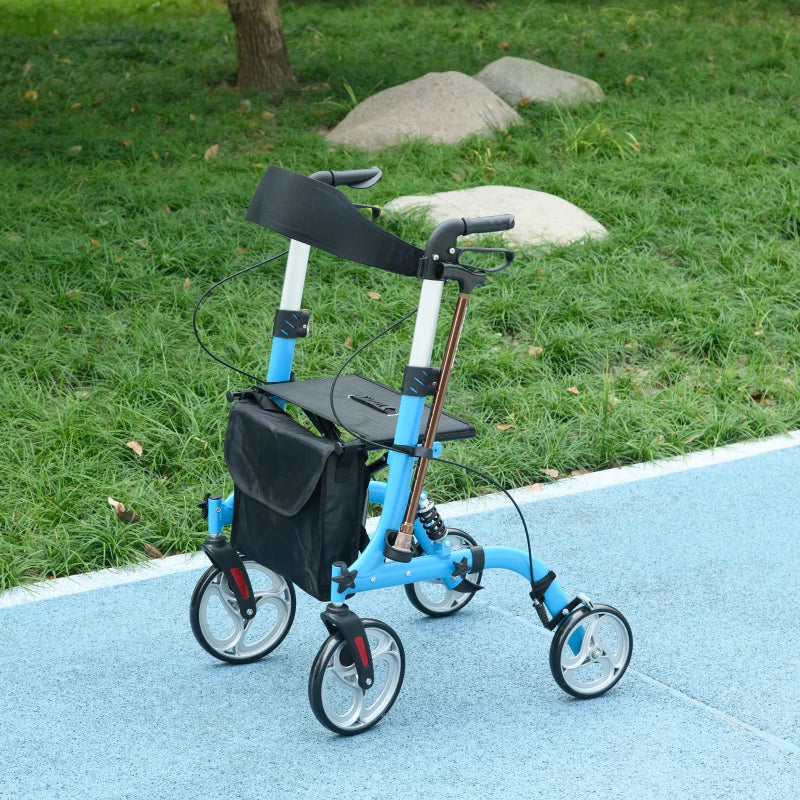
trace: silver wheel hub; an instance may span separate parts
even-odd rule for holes
[[[626,627],[617,616],[603,611],[594,611],[583,618],[569,637],[562,650],[560,664],[563,677],[566,683],[578,693],[597,694],[613,684],[627,665],[631,644],[630,636]]]

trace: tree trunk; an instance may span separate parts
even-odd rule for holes
[[[274,90],[294,81],[283,31],[277,0],[228,0],[229,11],[235,28],[238,78],[238,87],[243,88],[254,88],[264,90]]]

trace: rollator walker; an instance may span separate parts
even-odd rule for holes
[[[553,633],[548,662],[557,685],[576,698],[595,698],[612,688],[627,670],[632,650],[631,628],[621,612],[580,595],[568,599],[551,569],[533,557],[523,515],[516,504],[528,541],[528,550],[478,544],[467,532],[447,526],[423,486],[428,466],[442,452],[442,443],[476,436],[473,425],[442,410],[471,294],[492,274],[510,267],[515,254],[507,249],[459,246],[459,237],[510,230],[515,223],[512,215],[448,220],[437,226],[422,250],[376,225],[379,208],[354,204],[336,187],[367,188],[382,178],[378,168],[340,172],[320,172],[308,177],[271,165],[257,188],[246,218],[290,238],[280,306],[276,313],[266,382],[227,396],[232,405],[225,440],[225,459],[235,487],[228,497],[207,494],[200,506],[209,524],[203,547],[212,564],[195,587],[190,606],[191,627],[200,645],[214,657],[233,664],[251,663],[273,651],[286,636],[295,616],[295,585],[327,604],[320,615],[329,633],[311,667],[308,689],[311,708],[322,725],[342,735],[360,734],[382,719],[398,697],[405,671],[405,650],[395,630],[379,620],[359,618],[346,604],[355,594],[402,585],[410,602],[423,614],[442,618],[461,611],[481,588],[482,573],[495,567],[516,572],[530,583],[530,597],[541,624]],[[295,345],[308,334],[309,313],[301,305],[311,247],[422,282],[411,348],[399,391],[357,374],[296,380],[292,370]],[[441,365],[431,363],[443,292],[450,283],[458,288]],[[382,508],[375,532],[368,538],[364,529],[369,502]],[[480,269],[463,261],[472,254],[501,263]],[[222,532],[231,525],[230,541]]]

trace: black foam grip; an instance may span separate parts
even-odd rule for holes
[[[481,233],[498,232],[512,229],[515,223],[514,216],[510,214],[503,214],[501,215],[475,218],[464,219],[464,235]]]

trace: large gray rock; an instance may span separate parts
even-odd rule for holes
[[[597,83],[587,78],[547,66],[531,60],[508,56],[501,58],[485,67],[475,78],[493,92],[513,105],[517,105],[523,99],[539,103],[557,102],[564,105],[585,101],[599,102],[604,99],[603,90]]]
[[[454,143],[475,134],[490,135],[496,130],[521,122],[519,115],[507,104],[481,83],[462,73],[452,71],[441,73],[430,73],[404,84],[387,89],[371,96],[354,108],[326,137],[330,142],[354,146],[367,150],[376,150],[411,139],[428,139],[436,143]]]
[[[432,223],[437,224],[449,218],[490,216],[507,213],[515,214],[515,228],[503,234],[504,239],[511,245],[527,244],[538,245],[566,244],[589,237],[597,239],[607,236],[607,230],[591,216],[566,200],[550,194],[517,187],[492,185],[421,196],[403,196],[392,201],[384,207],[387,212],[406,212],[420,210],[425,212]]]

